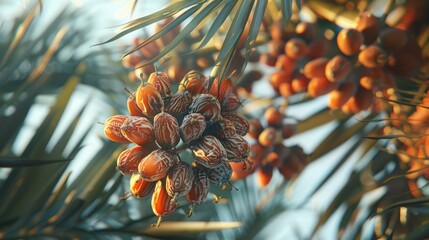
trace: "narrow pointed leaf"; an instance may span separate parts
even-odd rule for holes
[[[50,160],[29,159],[27,159],[11,157],[0,157],[0,168],[7,168],[22,167],[35,166],[39,166],[48,164],[52,164],[62,162],[69,161],[65,159],[61,159],[55,160],[56,159]]]
[[[64,192],[66,188],[66,184],[72,172],[67,172],[58,183],[58,184],[50,196],[44,207],[45,210],[49,208],[57,201],[58,201],[58,197],[63,190]]]
[[[362,214],[357,221],[353,222],[350,229],[344,233],[344,239],[368,239],[365,237],[361,237],[362,230],[365,223],[372,217],[370,213],[375,212],[378,207],[380,202],[381,202],[382,198],[381,198],[372,203],[368,206],[367,205],[368,210],[362,213]]]
[[[160,19],[163,19],[172,15],[180,11],[180,9],[185,9],[201,3],[205,2],[205,0],[180,0],[172,3],[159,11],[158,11],[147,16],[142,17],[128,22],[128,23],[122,25],[121,28],[123,30],[133,27],[139,26],[142,27],[149,25],[146,23],[150,22],[149,24],[153,23],[155,22],[152,22],[154,18],[159,18],[157,17],[163,16],[164,17]],[[141,26],[141,24],[145,25]]]
[[[228,31],[221,49],[219,52],[216,62],[220,62],[232,51],[233,51],[238,41],[244,30],[245,26],[250,14],[252,7],[254,3],[254,0],[242,0],[237,12]]]
[[[83,214],[82,218],[88,218],[92,216],[96,213],[101,209],[107,205],[107,202],[112,195],[118,188],[122,182],[123,178],[122,175],[119,174],[116,178],[115,182],[112,185],[109,189],[108,191],[103,192],[97,201],[98,201],[96,205],[89,213],[85,214]]]
[[[354,144],[350,145],[349,149],[340,159],[335,165],[332,169],[330,169],[322,180],[318,182],[317,186],[312,190],[306,199],[310,199],[311,195],[312,196],[324,186],[326,182],[328,182],[338,170],[339,169],[346,163],[350,156],[355,152],[358,147],[362,142],[362,140],[357,140]]]
[[[303,0],[295,0],[295,2],[299,11],[302,9],[302,2],[301,1]]]
[[[335,120],[343,120],[351,117],[348,115],[337,112],[333,112],[327,108],[325,108],[321,110],[312,115],[305,119],[298,122],[296,126],[297,130],[297,133],[301,133],[315,128],[323,125],[327,123],[331,122]]]
[[[82,108],[76,115],[72,121],[69,125],[69,126],[56,143],[52,150],[50,154],[60,156],[62,155],[70,140],[75,131],[76,128],[81,119],[83,112],[83,111],[87,108],[83,107]],[[87,135],[87,134],[83,134],[84,139]],[[85,133],[89,132],[85,131]]]
[[[4,68],[3,67],[6,63],[8,59],[15,50],[24,37],[28,30],[35,17],[36,12],[37,8],[39,5],[37,2],[27,15],[25,19],[19,27],[17,32],[14,37],[14,38],[9,47],[5,55],[4,55],[0,64],[0,68]]]
[[[0,138],[0,149],[3,149],[8,143],[12,142],[18,133],[30,109],[34,102],[34,100],[38,94],[39,91],[44,87],[46,82],[46,78],[38,80],[33,84],[31,84],[32,87],[27,91],[17,91],[17,96],[21,93],[25,93],[25,98],[17,100],[13,102],[7,102],[2,106],[15,106],[17,110],[12,115],[8,116],[0,116],[1,123],[0,126],[0,134],[3,136],[10,136]],[[11,100],[13,101],[14,95]]]
[[[403,101],[399,101],[391,99],[384,98],[380,98],[380,99],[390,102],[399,104],[407,106],[416,107],[418,106],[422,108],[429,109],[429,106],[427,106],[419,104],[415,104],[408,102]]]
[[[172,50],[187,36],[197,27],[200,23],[204,19],[217,7],[219,3],[217,2],[211,2],[213,3],[209,4],[196,15],[186,27],[185,26],[172,42],[165,47],[157,56],[146,63],[146,64],[153,63],[157,61],[163,57]],[[200,4],[188,10],[189,11],[195,12],[200,8],[202,4]],[[130,50],[132,51],[127,52],[124,56],[131,53],[134,50]]]
[[[100,151],[93,159],[101,159],[104,161],[93,161],[83,170],[79,176],[79,179],[74,182],[70,187],[70,189],[79,191],[78,198],[84,200],[84,208],[91,204],[94,200],[98,198],[105,187],[107,183],[112,177],[115,172],[116,160],[117,156],[125,149],[125,145],[119,145],[116,143],[106,142],[105,146]]]
[[[425,206],[428,202],[429,204],[429,197],[423,197],[419,198],[409,200],[401,201],[392,204],[383,209],[376,214],[381,215],[389,212],[397,208],[402,207],[406,207],[419,206],[424,204]]]
[[[410,135],[408,134],[400,134],[394,135],[396,134],[391,134],[391,135],[373,136],[365,136],[364,138],[375,140],[386,139],[406,138],[421,138],[425,136],[429,136],[429,134]]]
[[[356,198],[356,196],[360,196],[365,193],[362,190],[360,179],[360,174],[356,172],[353,172],[350,177],[348,181],[341,190],[330,203],[330,204],[320,217],[311,235],[313,237],[320,228],[322,226],[326,223],[332,214],[345,202],[352,197]]]
[[[251,11],[254,4],[254,0],[242,0],[240,4],[237,9],[237,12],[227,33],[223,44],[218,54],[217,58],[215,62],[215,66],[212,71],[210,75],[211,80],[209,86],[210,87],[215,77],[220,77],[218,78],[223,79],[227,70],[228,70],[233,54],[238,49],[236,49],[239,39],[243,33]]]
[[[118,39],[134,31],[166,18],[171,16],[180,11],[180,9],[184,9],[206,1],[200,0],[181,0],[183,1],[178,1],[171,4],[162,9],[161,10],[149,15],[129,22],[122,27],[120,32],[109,39],[101,43],[93,45],[96,46],[108,43]],[[185,10],[188,11],[190,10]]]
[[[171,236],[183,234],[199,233],[203,232],[216,231],[227,229],[235,228],[241,226],[241,222],[163,222],[159,227],[155,228],[149,228],[142,231],[143,233],[152,235],[157,236]]]
[[[47,224],[43,221],[48,219],[55,214],[57,210],[51,208],[54,202],[54,201],[58,200],[58,193],[65,189],[65,185],[70,175],[70,171],[69,173],[65,174],[63,178],[59,181],[57,186],[50,195],[48,200],[46,201],[41,210],[36,209],[38,212],[35,216],[33,211],[25,211],[23,216],[22,214],[18,221],[13,225],[18,228],[22,227],[20,226],[24,226],[27,228],[36,227],[37,224],[40,229],[41,225]],[[33,203],[37,201],[33,201]]]
[[[176,18],[171,22],[168,24],[158,32],[152,35],[132,49],[126,52],[123,56],[124,57],[134,52],[152,42],[158,39],[159,39],[167,33],[171,31],[178,26],[185,20],[189,18],[191,16],[201,8],[203,4],[197,4],[197,5],[189,9],[185,12]],[[179,40],[183,40],[183,38]],[[179,36],[175,37],[178,38]]]
[[[41,156],[44,152],[47,144],[49,140],[52,135],[55,128],[58,124],[68,102],[74,90],[79,82],[79,80],[76,76],[69,79],[69,80],[62,90],[58,95],[57,100],[46,118],[36,132],[34,136],[23,153],[23,156]]]
[[[363,122],[356,122],[352,127],[346,126],[346,121],[342,121],[342,123],[327,136],[316,148],[310,155],[309,160],[312,161],[318,158],[331,151],[337,147],[356,134],[361,132],[363,128],[368,124]]]
[[[339,232],[341,235],[339,236],[341,236],[347,226],[348,225],[349,225],[353,216],[356,216],[356,211],[359,211],[359,209],[357,208],[359,204],[359,202],[354,202],[347,206],[347,208],[343,214],[339,223]]]
[[[37,79],[43,72],[46,68],[49,62],[57,51],[60,46],[61,42],[63,39],[65,35],[68,30],[68,26],[63,26],[57,33],[46,51],[42,57],[38,65],[33,71],[28,78],[28,81],[33,81]]]
[[[281,6],[281,10],[283,18],[285,21],[289,21],[290,18],[292,14],[292,0],[281,0],[280,2]]]
[[[250,25],[250,29],[245,45],[245,62],[243,68],[243,70],[246,66],[250,56],[251,50],[255,42],[258,35],[259,31],[261,25],[265,14],[264,14],[267,7],[267,1],[263,0],[257,0],[257,1],[253,15],[252,21]],[[237,82],[234,83],[237,84]]]
[[[130,9],[130,16],[131,18],[135,10],[136,6],[138,2],[138,0],[132,0],[131,6]]]
[[[204,38],[200,44],[196,49],[195,51],[197,51],[204,47],[218,31],[221,26],[225,21],[226,19],[230,14],[232,10],[237,2],[235,1],[229,1],[228,3],[224,4],[225,6],[219,11],[219,15],[216,16],[216,18],[205,35]],[[221,2],[224,3],[225,1]]]

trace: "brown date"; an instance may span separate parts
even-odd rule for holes
[[[248,133],[249,129],[249,123],[243,116],[238,113],[230,112],[232,113],[225,113],[222,117],[229,120],[233,123],[237,134],[244,136]]]
[[[180,133],[184,142],[187,144],[192,141],[198,139],[203,133],[206,128],[206,123],[205,119],[203,115],[199,113],[192,113],[185,116],[180,127]]]
[[[228,138],[223,141],[222,142],[222,146],[223,145],[227,153],[227,158],[228,162],[241,162],[247,159],[249,155],[250,151],[249,143],[241,136],[237,134],[234,134]]]
[[[176,208],[178,204],[177,205],[177,201],[172,201],[172,197],[169,196],[166,189],[165,182],[166,181],[160,180],[156,183],[156,184],[152,197],[152,199],[151,203],[152,209],[155,215],[160,217],[163,216],[167,216],[173,212]]]
[[[118,156],[116,169],[122,173],[120,174],[126,175],[130,175],[138,172],[138,166],[142,159],[148,155],[152,152],[153,148],[149,147],[142,147],[137,145],[137,146],[132,147],[125,150]]]
[[[182,91],[184,92],[178,92],[171,96],[171,98],[166,102],[164,111],[176,117],[180,117],[181,116],[187,112],[188,108],[192,102],[192,97],[191,93],[187,91]]]
[[[221,118],[221,107],[219,102],[215,97],[210,94],[201,94],[196,96],[195,96],[189,108],[191,114],[192,113],[199,113],[203,115],[208,123],[210,124],[219,121]]]
[[[160,149],[158,149],[153,151],[141,161],[138,167],[138,171],[143,179],[151,182],[159,180],[166,176],[170,167],[174,165],[178,160],[176,155],[170,152]]]
[[[194,170],[194,178],[190,191],[186,194],[186,198],[189,203],[195,204],[199,204],[204,203],[207,197],[210,187],[209,181],[207,176],[203,171],[198,168],[193,168]]]
[[[182,162],[178,162],[171,167],[167,175],[166,180],[166,189],[169,196],[174,197],[182,196],[187,194],[191,189],[194,178],[194,174],[192,168],[189,164]]]
[[[138,106],[141,110],[144,115],[151,118],[153,117],[160,112],[163,107],[163,100],[161,95],[157,89],[153,86],[147,83],[143,83],[137,88],[136,93],[136,102]]]
[[[216,168],[223,162],[227,159],[227,153],[225,149],[219,140],[213,136],[207,135],[202,138],[198,140],[194,146],[190,146],[194,154],[196,161],[200,164],[208,168]]]
[[[168,113],[163,112],[158,114],[154,118],[154,132],[157,144],[162,148],[169,149],[173,148],[178,144],[180,140],[179,129],[179,124],[176,118]]]
[[[203,94],[207,93],[208,89],[208,85],[209,83],[207,78],[201,73],[197,71],[193,70],[191,70],[191,71],[187,73],[180,83],[179,87],[179,91],[184,92],[182,91],[187,91],[186,90],[190,92],[192,96],[194,96],[198,94]]]
[[[130,190],[132,194],[138,198],[141,198],[146,197],[153,193],[153,191],[155,187],[155,182],[150,182],[143,179],[140,175],[135,173],[134,175],[133,173],[130,179]]]
[[[133,116],[129,116],[123,123],[121,127],[121,131],[123,135],[124,136],[129,140],[139,145],[144,145],[153,142],[155,136],[153,131],[154,129],[152,125],[148,119],[144,117]]]
[[[105,121],[104,126],[104,133],[107,138],[112,141],[120,143],[130,143],[130,142],[126,137],[122,135],[121,128],[121,127],[124,122],[128,117],[129,116],[121,115],[117,115],[110,117]]]
[[[156,88],[162,97],[170,96],[171,94],[171,83],[169,78],[167,74],[163,72],[154,72],[150,74],[147,82]]]

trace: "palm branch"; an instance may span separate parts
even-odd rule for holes
[[[121,73],[121,67],[105,60],[105,50],[88,52],[81,55],[70,51],[76,49],[89,36],[80,31],[72,32],[78,12],[74,10],[62,10],[55,21],[47,24],[47,28],[39,32],[41,2],[37,2],[18,19],[10,22],[10,28],[1,30],[2,39],[1,44],[2,60],[1,67],[1,118],[2,126],[0,130],[2,136],[0,164],[3,177],[1,183],[1,238],[25,238],[30,236],[62,238],[71,234],[62,231],[76,227],[78,223],[85,221],[81,214],[96,200],[103,202],[112,194],[113,190],[109,188],[104,190],[105,186],[115,174],[112,164],[121,147],[99,139],[100,146],[93,158],[89,158],[90,166],[98,166],[102,169],[96,173],[94,169],[90,168],[82,172],[92,177],[82,182],[76,179],[70,186],[69,177],[74,175],[68,167],[72,163],[83,157],[78,157],[87,144],[93,124],[85,125],[83,119],[88,117],[89,104],[70,106],[77,103],[71,99],[76,95],[87,98],[83,101],[95,100],[88,95],[95,87],[104,88],[98,79],[103,78],[112,82],[118,81],[115,75],[108,74],[103,70],[107,65],[111,69],[118,69],[117,73]],[[122,94],[107,88],[105,92],[111,95],[110,99],[105,96],[103,101],[114,99],[124,100]],[[104,108],[114,111],[114,100]],[[75,110],[67,120],[64,115]],[[92,116],[90,121],[97,122],[96,116]],[[61,123],[65,124],[62,132],[59,127]],[[69,57],[62,55],[69,51]],[[44,108],[47,114],[41,113]],[[90,87],[85,92],[85,86]]]
[[[202,52],[213,51],[213,45],[208,45],[215,36],[224,39],[221,46],[214,64],[215,67],[211,73],[211,77],[220,76],[224,76],[239,42],[241,37],[245,35],[245,58],[247,63],[251,49],[257,46],[257,38],[259,34],[259,29],[264,21],[271,21],[279,19],[277,15],[270,15],[266,14],[268,8],[270,8],[272,13],[276,14],[280,13],[284,20],[288,21],[292,13],[292,1],[281,1],[278,4],[273,1],[222,1],[218,0],[208,1],[176,1],[149,15],[132,20],[120,26],[118,33],[109,39],[97,45],[101,45],[114,41],[128,34],[143,28],[151,24],[169,18],[167,17],[178,16],[159,31],[125,53],[124,57],[161,38],[166,34],[182,24],[183,28],[171,43],[164,47],[158,55],[152,59],[149,59],[146,64],[154,63],[161,60],[175,56],[182,58],[190,57],[190,54],[195,54]],[[196,47],[191,52],[173,51],[178,45],[186,39],[191,32],[198,32],[200,31],[204,33],[199,42],[195,43]],[[296,2],[300,9],[300,0]],[[184,21],[191,19],[188,23]]]

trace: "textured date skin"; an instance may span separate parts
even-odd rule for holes
[[[156,141],[160,147],[166,149],[170,149],[178,144],[180,140],[179,129],[179,124],[176,118],[168,113],[163,112],[158,114],[154,118],[154,130]]]
[[[110,117],[105,121],[104,126],[104,133],[107,138],[112,141],[120,143],[130,143],[130,142],[126,137],[122,135],[121,128],[121,127],[124,122],[128,117],[129,116],[120,115],[117,115]]]
[[[136,100],[135,93],[130,93],[130,95],[127,100],[127,106],[128,112],[129,112],[131,116],[143,116],[143,114],[139,107],[138,106]]]
[[[132,175],[130,179],[130,190],[133,195],[138,198],[143,198],[148,196],[153,193],[154,188],[156,183],[147,181],[142,178],[141,178],[140,174],[132,174]]]
[[[169,196],[173,197],[177,197],[185,195],[191,190],[192,185],[194,178],[192,167],[188,164],[183,162],[178,162],[172,167],[170,169],[166,178],[166,189]]]
[[[140,85],[133,94],[130,90],[125,89],[129,94],[127,105],[130,116],[120,116],[113,120],[108,130],[115,133],[109,133],[117,142],[132,143],[137,144],[122,152],[117,160],[117,169],[124,175],[130,175],[130,190],[133,196],[140,198],[151,196],[151,206],[154,213],[158,218],[157,227],[163,217],[172,213],[178,206],[178,198],[184,196],[188,202],[192,205],[188,217],[192,214],[193,207],[206,201],[210,188],[210,183],[222,186],[226,184],[233,187],[229,182],[233,173],[231,164],[249,174],[255,171],[252,164],[249,145],[242,136],[246,135],[249,129],[249,123],[235,111],[241,106],[241,102],[233,82],[229,79],[215,81],[209,91],[209,81],[204,75],[196,71],[190,71],[179,84],[177,92],[172,92],[172,84],[167,74],[160,72],[150,74],[148,80]],[[181,159],[181,152],[191,150],[193,154],[192,166]]]
[[[242,136],[245,136],[249,131],[250,126],[249,123],[244,117],[237,113],[233,112],[229,113],[227,113],[223,115],[223,118],[225,118],[233,122],[237,134],[238,134]]]
[[[149,75],[148,82],[150,84],[156,88],[162,97],[170,96],[171,94],[171,83],[169,78],[166,73],[160,72],[154,72]]]
[[[326,66],[325,67],[325,75],[328,80],[332,82],[339,82],[345,80],[352,70],[352,65],[350,61],[341,55],[337,55],[328,61]]]
[[[221,163],[217,168],[209,169],[204,169],[204,171],[206,174],[211,183],[215,184],[220,186],[226,184],[231,178],[232,174],[232,170],[231,166],[227,163]]]
[[[150,152],[154,149],[139,146],[135,146],[125,150],[118,156],[117,161],[117,170],[121,172],[121,174],[126,175],[130,175],[138,172],[138,166],[140,162],[141,162],[143,158],[150,154]]]
[[[163,107],[163,100],[161,95],[157,89],[153,86],[152,85],[147,83],[143,83],[137,88],[136,95],[136,102],[138,106],[144,115],[150,118],[152,118],[157,114],[160,112]]]
[[[188,91],[193,95],[191,96],[195,96],[199,94],[203,94],[207,93],[208,89],[209,82],[207,78],[201,73],[197,71],[193,70],[189,71],[182,80],[179,86],[179,91]]]
[[[192,102],[192,96],[190,92],[186,91],[182,92],[178,92],[171,96],[166,105],[164,111],[176,117],[180,117],[181,116],[187,112],[188,108]]]
[[[155,215],[160,217],[163,216],[167,216],[173,212],[176,208],[178,204],[177,205],[177,201],[172,201],[172,197],[169,196],[166,190],[165,185],[165,181],[161,180],[159,180],[156,184],[152,197],[152,199],[151,203],[152,209]]]
[[[223,161],[227,160],[227,152],[218,139],[211,135],[207,135],[200,139],[192,148],[196,161],[200,164],[208,168],[215,168],[219,166]]]
[[[247,141],[241,136],[237,134],[234,134],[228,138],[223,141],[222,142],[222,146],[223,145],[227,153],[227,157],[229,162],[241,162],[245,160],[249,157],[250,149],[250,147]]]
[[[208,123],[213,123],[219,121],[221,118],[221,107],[219,101],[213,96],[209,94],[201,94],[194,97],[194,98],[192,103],[190,107],[190,113],[199,113],[203,115]]]
[[[174,154],[165,150],[158,149],[153,151],[141,161],[138,167],[138,170],[143,179],[153,182],[159,180],[167,176],[168,171],[177,161],[177,156]]]
[[[209,95],[210,94],[218,99],[221,104],[223,104],[226,99],[231,95],[229,94],[235,93],[235,88],[231,80],[227,78],[220,81],[220,86],[219,83],[219,78],[216,78],[213,82],[213,83],[209,91]]]
[[[129,116],[123,123],[121,127],[121,131],[124,136],[130,141],[135,143],[139,145],[144,145],[153,142],[155,136],[154,135],[154,130],[152,125],[148,119],[144,117],[133,116]]]
[[[191,190],[186,194],[186,198],[189,203],[196,204],[200,204],[205,202],[210,188],[209,180],[207,176],[203,171],[198,168],[194,168],[194,181],[193,179]]]
[[[233,112],[237,110],[241,105],[241,101],[237,94],[235,93],[231,93],[227,97],[226,96],[224,101],[222,101],[221,108],[222,108],[221,111],[224,112]]]
[[[187,144],[192,141],[198,139],[203,133],[206,128],[206,123],[205,119],[203,115],[199,113],[192,113],[185,116],[180,127],[180,131],[183,141]]]
[[[226,139],[236,134],[234,123],[232,121],[225,118],[224,118],[218,122],[212,127],[213,133],[217,138],[222,139]]]

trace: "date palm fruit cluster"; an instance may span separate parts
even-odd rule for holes
[[[268,53],[262,54],[260,61],[278,69],[268,78],[276,93],[285,97],[301,92],[305,92],[312,97],[317,97],[329,93],[328,106],[332,109],[341,109],[347,113],[356,113],[360,111],[370,109],[378,112],[386,107],[382,99],[388,99],[395,98],[395,87],[399,78],[416,76],[422,63],[421,49],[413,35],[403,30],[388,26],[384,27],[380,19],[369,13],[364,12],[360,17],[355,28],[343,29],[336,35],[336,44],[332,44],[325,38],[319,35],[315,24],[302,22],[296,25],[294,30],[285,26],[278,22],[274,23],[270,28],[271,40],[268,44]],[[332,48],[335,55],[327,57],[328,48]]]
[[[339,49],[343,54],[343,57],[348,56],[351,62],[354,66],[350,71],[348,78],[356,85],[353,96],[346,87],[340,88],[330,94],[329,105],[332,108],[342,107],[343,111],[354,113],[371,108],[376,111],[384,110],[386,104],[381,99],[394,99],[397,80],[402,77],[412,77],[417,74],[422,62],[421,51],[416,39],[410,34],[405,31],[391,27],[382,27],[382,22],[373,15],[364,12],[357,23],[356,28],[350,29],[344,29],[340,31],[337,37],[337,45]],[[329,79],[328,65],[326,67],[326,73]],[[335,75],[335,71],[331,72]]]
[[[421,190],[419,186],[426,184],[429,180],[429,166],[427,162],[429,155],[429,109],[426,107],[429,106],[429,91],[428,91],[422,101],[415,109],[415,111],[411,111],[411,114],[408,113],[410,107],[402,105],[397,105],[391,115],[392,123],[384,128],[383,131],[385,135],[412,136],[416,136],[412,138],[401,137],[397,139],[400,144],[397,153],[397,155],[401,161],[402,166],[407,172],[405,175],[408,180],[408,186],[411,194],[416,198],[425,195]]]
[[[282,21],[272,23],[269,29],[271,40],[268,44],[268,52],[260,56],[260,62],[261,62],[269,66],[276,67],[278,70],[269,76],[269,81],[276,93],[284,97],[287,97],[296,93],[306,91],[308,86],[309,80],[298,70],[298,66],[304,58],[312,58],[322,56],[326,53],[328,43],[326,41],[323,37],[318,36],[316,26],[315,24],[302,22],[296,25],[295,30],[289,25],[286,27]]]
[[[277,107],[271,106],[265,112],[263,120],[255,119],[249,120],[250,128],[247,136],[251,139],[249,160],[250,166],[247,162],[235,163],[230,163],[233,170],[232,180],[237,180],[242,179],[255,172],[256,172],[258,181],[260,187],[264,187],[270,183],[275,167],[283,175],[284,179],[290,179],[300,173],[306,164],[307,158],[300,146],[296,145],[289,147],[285,146],[283,142],[285,139],[289,138],[294,134],[295,128],[294,124],[283,123],[285,116]],[[265,126],[261,123],[264,122]]]
[[[118,115],[110,117],[105,121],[104,130],[106,137],[115,142],[124,143],[133,145],[121,153],[117,160],[117,169],[124,175],[131,175],[130,184],[131,193],[138,198],[152,196],[152,210],[160,218],[171,214],[178,205],[177,198],[184,196],[191,205],[199,204],[205,201],[210,188],[209,182],[221,186],[229,183],[232,172],[229,162],[241,162],[246,161],[250,150],[248,142],[242,137],[248,133],[249,123],[236,111],[240,107],[240,103],[231,80],[225,79],[221,81],[215,79],[209,89],[209,80],[202,74],[196,71],[190,71],[183,79],[176,93],[171,93],[171,81],[165,72],[155,72],[151,74],[146,82],[142,82],[135,92],[130,94],[127,104],[130,115]],[[192,152],[192,159],[185,159],[179,155],[184,151]]]

